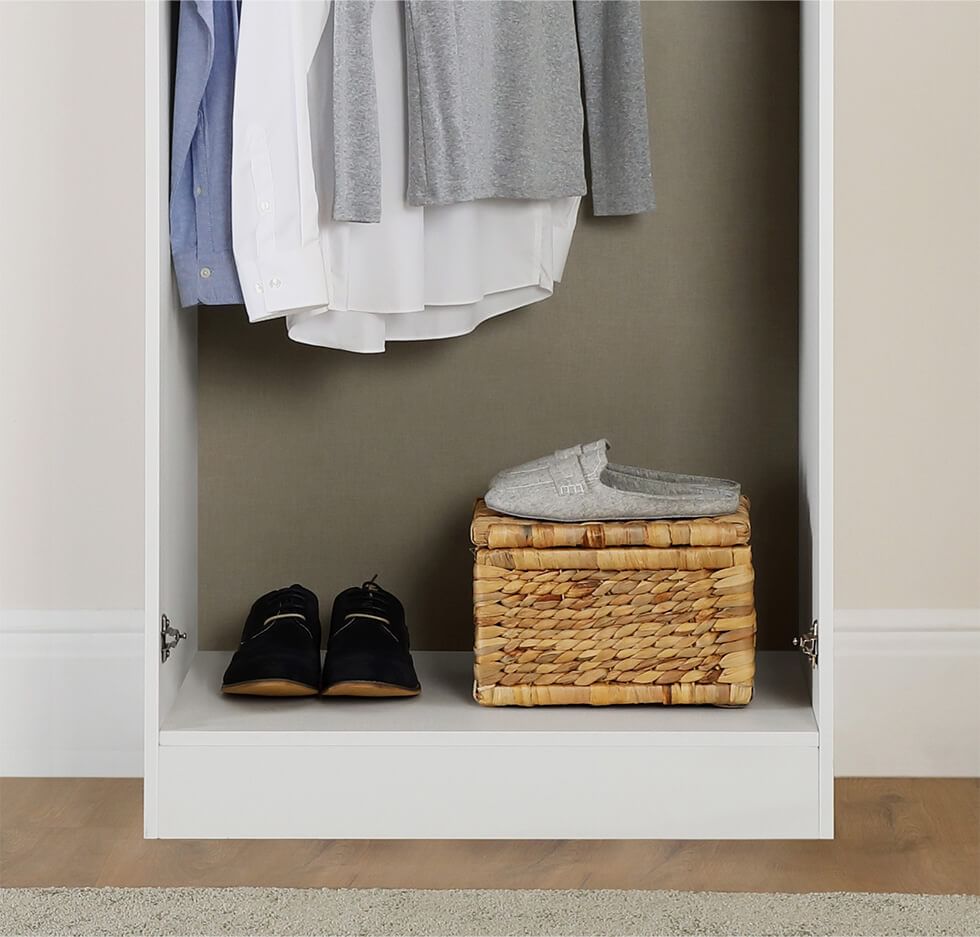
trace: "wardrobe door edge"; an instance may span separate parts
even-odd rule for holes
[[[144,718],[144,836],[158,837],[159,728],[189,668],[197,645],[197,311],[180,308],[170,260],[168,215],[170,126],[174,28],[172,4],[153,0],[145,5],[145,278],[145,603]],[[164,658],[161,629],[164,617],[175,632],[185,635]],[[175,641],[172,633],[166,643]]]
[[[801,243],[800,458],[801,481],[800,498],[800,635],[816,625],[817,651],[811,683],[813,706],[820,736],[819,773],[819,838],[834,838],[833,707],[834,606],[833,537],[833,366],[833,235],[834,5],[816,0],[803,0],[801,11]],[[809,660],[801,663],[810,670]]]

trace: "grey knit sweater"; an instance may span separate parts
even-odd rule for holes
[[[408,202],[417,205],[437,205],[489,198],[547,199],[586,193],[582,127],[587,126],[594,211],[600,215],[632,214],[653,208],[640,12],[637,0],[405,0],[408,104]],[[338,220],[376,222],[381,219],[380,162],[371,19],[375,0],[334,0],[334,120],[335,172],[334,217]]]

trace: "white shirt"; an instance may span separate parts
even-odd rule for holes
[[[321,247],[310,132],[306,77],[327,20],[329,2],[243,3],[241,15],[233,124],[232,165],[232,216],[233,248],[248,316],[252,322],[281,316],[289,311],[327,306],[330,300]]]

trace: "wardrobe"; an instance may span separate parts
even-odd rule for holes
[[[833,14],[832,3],[645,3],[643,12],[658,211],[642,218],[593,219],[585,201],[563,282],[549,300],[486,322],[470,335],[437,342],[405,342],[371,357],[289,343],[279,322],[249,325],[239,307],[179,308],[168,249],[168,164],[176,5],[154,0],[146,4],[146,570],[144,831],[148,838],[828,838],[833,836]],[[469,513],[496,469],[601,435],[611,437],[615,461],[739,478],[752,501],[759,616],[756,698],[743,709],[644,706],[483,709],[472,700]],[[220,679],[251,601],[264,590],[299,580],[316,588],[327,611],[334,592],[375,575],[405,600],[423,694],[410,701],[249,700],[220,695]]]

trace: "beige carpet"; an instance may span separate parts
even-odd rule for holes
[[[733,935],[957,935],[961,937],[980,935],[980,898],[971,896],[933,896],[838,893],[800,895],[654,891],[555,891],[223,889],[60,889],[0,889],[0,935],[26,937],[37,935],[270,935],[365,935],[369,937],[455,935],[591,935]]]

